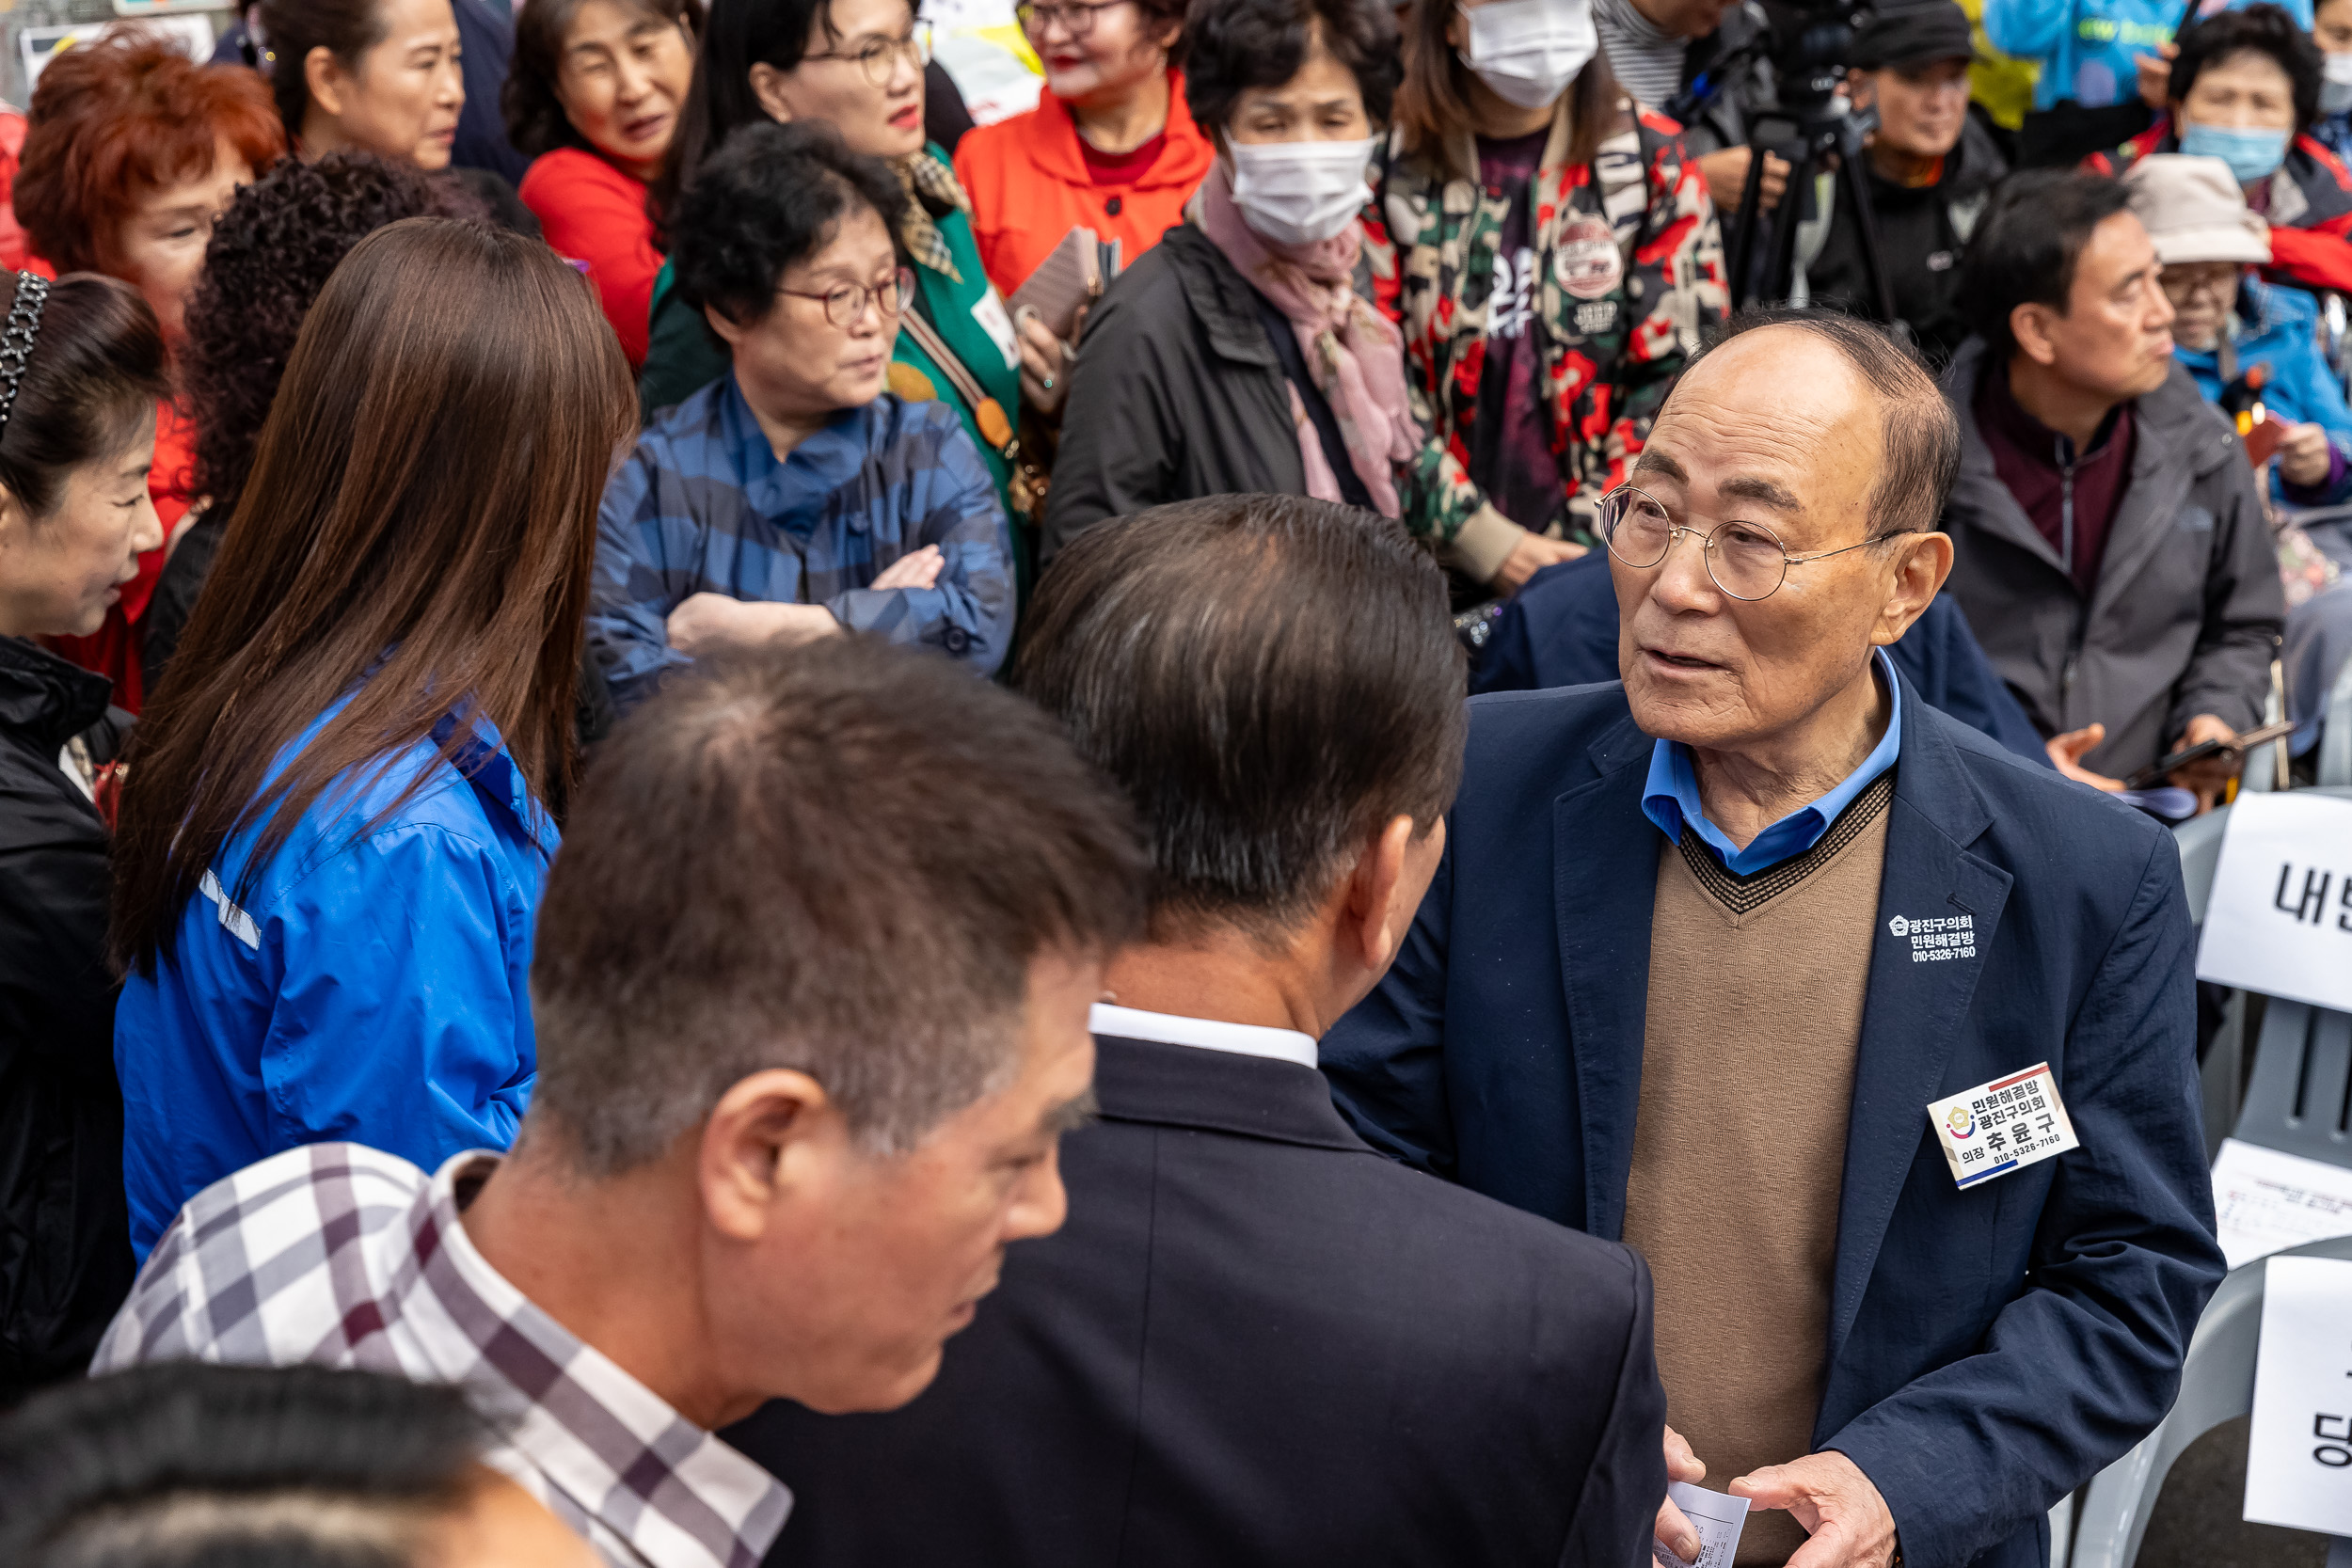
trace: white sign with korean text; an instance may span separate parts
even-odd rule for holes
[[[2335,1009],[2352,1012],[2352,800],[2298,792],[2242,794],[2232,807],[2204,923],[2197,972],[2201,980]]]
[[[2243,1516],[2246,1520],[2339,1536],[2352,1536],[2352,1261],[2313,1258],[2273,1257],[2267,1261],[2259,1350],[2256,1366]]]
[[[2045,1062],[1929,1105],[1928,1114],[1958,1187],[1967,1188],[2080,1147]]]

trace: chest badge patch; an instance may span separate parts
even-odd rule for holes
[[[1552,253],[1552,268],[1556,283],[1573,297],[1591,301],[1613,293],[1624,279],[1624,260],[1609,223],[1590,214],[1573,216],[1564,224]]]

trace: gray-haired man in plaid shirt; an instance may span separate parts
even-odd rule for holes
[[[165,1358],[354,1364],[463,1385],[505,1436],[492,1462],[535,1493],[613,1564],[754,1568],[785,1523],[788,1492],[710,1433],[780,1396],[829,1412],[892,1408],[918,1394],[995,1277],[1006,1244],[1060,1226],[1057,1134],[1089,1110],[1093,1050],[1087,1024],[1105,958],[1136,927],[1143,863],[1129,819],[1041,712],[945,662],[847,639],[720,669],[662,692],[606,741],[571,816],[540,916],[532,980],[540,1060],[537,1094],[512,1155],[465,1153],[432,1174],[357,1144],[316,1144],[270,1158],[199,1194],[164,1235],[96,1356],[95,1371]]]

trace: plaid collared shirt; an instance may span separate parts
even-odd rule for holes
[[[95,1355],[93,1373],[174,1357],[246,1364],[330,1363],[461,1386],[505,1441],[485,1458],[537,1496],[615,1568],[755,1568],[782,1528],[792,1500],[787,1489],[747,1458],[698,1427],[525,1298],[475,1251],[459,1219],[461,1205],[498,1162],[481,1151],[454,1156],[431,1178],[403,1160],[355,1144],[317,1144],[288,1150],[210,1186],[190,1202],[160,1241]]]

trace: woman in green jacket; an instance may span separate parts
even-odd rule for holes
[[[828,119],[852,151],[888,160],[912,196],[898,237],[917,275],[917,292],[894,352],[890,389],[908,399],[938,398],[955,407],[986,460],[1011,514],[1022,516],[1026,494],[1013,483],[1020,455],[1015,437],[1023,401],[1046,416],[1057,412],[1067,389],[1063,347],[1047,329],[1031,320],[1017,327],[984,271],[968,219],[969,204],[944,150],[926,142],[923,69],[930,56],[929,33],[907,0],[717,0],[710,9],[688,101],[650,201],[657,218],[731,130],[759,120]],[[726,372],[726,356],[700,319],[676,297],[666,267],[657,283],[640,395],[645,414],[678,402]],[[1018,541],[1024,588],[1029,553],[1025,536]]]

